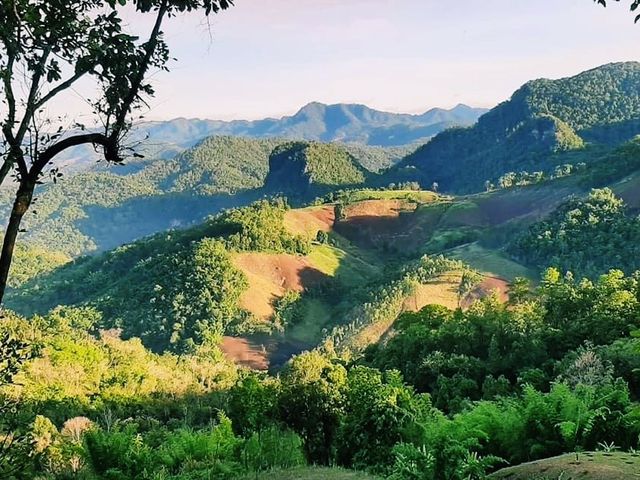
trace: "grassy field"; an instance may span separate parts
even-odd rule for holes
[[[499,252],[484,248],[476,243],[473,243],[455,248],[447,252],[447,256],[463,261],[482,273],[501,277],[510,281],[517,277],[524,277],[532,279],[536,277],[535,272],[511,260]]]
[[[370,190],[365,189],[361,190],[348,192],[345,199],[349,202],[355,202],[367,200],[392,200],[394,199],[405,200],[421,204],[434,202],[441,198],[439,194],[429,191],[401,190]]]
[[[314,246],[308,257],[313,266],[326,275],[333,277],[343,285],[348,286],[357,285],[361,284],[363,280],[377,274],[378,268],[355,254],[356,253],[361,254],[355,249],[350,249],[352,252],[326,245],[318,245]]]
[[[335,320],[333,314],[332,308],[324,302],[316,298],[304,298],[302,301],[302,321],[290,327],[286,332],[286,338],[292,342],[308,344],[317,343],[322,339],[324,328],[330,328]]]
[[[449,272],[439,276],[426,284],[417,286],[413,294],[406,299],[404,305],[404,310],[409,311],[418,311],[427,305],[435,304],[444,306],[451,309],[456,309],[458,306],[458,297],[457,290],[460,283],[462,272]]]
[[[265,473],[245,477],[245,480],[334,480],[377,480],[378,478],[363,473],[334,468],[310,468],[303,468]]]
[[[491,475],[491,479],[512,480],[627,480],[640,479],[640,454],[633,454],[617,452],[610,453],[598,452],[579,453],[577,461],[575,453],[528,463],[503,469]]]

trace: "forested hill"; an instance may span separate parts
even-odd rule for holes
[[[364,105],[346,104],[327,105],[315,101],[303,107],[293,115],[280,118],[269,118],[252,121],[242,120],[226,121],[191,118],[178,118],[166,121],[144,121],[134,126],[127,141],[137,149],[147,157],[168,159],[183,151],[196,145],[205,138],[212,136],[234,136],[264,139],[268,138],[347,143],[356,145],[384,147],[399,147],[424,143],[448,127],[473,125],[487,109],[471,107],[461,104],[451,109],[433,108],[422,114],[399,114],[374,110]],[[95,168],[100,156],[90,147],[79,147],[68,150],[59,159],[68,171],[81,171]]]
[[[581,149],[590,144],[617,145],[632,138],[640,132],[640,62],[608,64],[573,77],[556,80],[539,79],[527,83],[514,93],[511,99],[499,105],[481,117],[475,126],[467,128],[456,128],[445,131],[404,160],[393,173],[396,177],[409,176],[426,184],[437,181],[442,189],[457,192],[481,191],[486,181],[493,181],[507,171],[546,170],[553,166],[553,154]]]
[[[56,184],[48,184],[38,189],[36,213],[25,217],[25,230],[19,241],[27,244],[75,256],[93,251],[110,249],[144,236],[171,228],[189,226],[222,209],[245,205],[269,192],[262,191],[269,168],[269,157],[276,147],[288,142],[275,139],[255,139],[223,136],[206,138],[193,147],[170,159],[146,159],[123,166],[114,166],[102,171],[86,172],[65,176]],[[319,184],[331,184],[331,180],[344,185],[344,167],[349,166],[353,178],[347,179],[348,183],[362,183],[367,173],[365,169],[376,171],[388,167],[411,150],[403,148],[392,148],[314,143],[313,152],[314,177]],[[0,211],[7,212],[11,202],[8,190],[0,190]]]
[[[361,166],[356,158],[346,149],[337,145],[314,142],[289,142],[275,148],[269,159],[269,173],[266,179],[266,186],[270,191],[285,192],[295,195],[303,195],[310,192],[315,188],[325,188],[329,189],[341,186],[353,186],[363,184],[367,178],[367,171]]]

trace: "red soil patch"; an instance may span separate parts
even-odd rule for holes
[[[498,295],[499,301],[504,303],[509,300],[509,283],[504,279],[497,277],[486,277],[479,285],[475,287],[473,291],[462,300],[462,307],[467,308],[477,300],[484,298],[494,293]]]
[[[268,353],[268,346],[257,342],[247,338],[225,336],[220,346],[221,349],[226,356],[235,363],[239,365],[257,370],[267,370],[269,366]]]
[[[237,337],[225,336],[220,346],[223,353],[232,361],[238,365],[256,370],[265,371],[272,367],[279,367],[285,364],[293,355],[297,355],[303,351],[311,349],[314,345],[290,341],[278,336],[259,335],[244,337]]]
[[[284,222],[285,226],[291,233],[299,235],[307,235],[315,237],[318,231],[328,232],[332,230],[335,222],[335,209],[333,205],[327,205],[327,206],[290,210],[286,212]]]
[[[233,260],[236,267],[245,273],[250,286],[240,299],[240,306],[260,319],[267,320],[274,314],[273,302],[284,295],[288,291],[296,291],[301,292],[306,288],[325,279],[326,275],[314,267],[306,258],[293,255],[281,254],[248,253],[236,254]]]

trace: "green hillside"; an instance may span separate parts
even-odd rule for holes
[[[136,169],[121,170],[117,165],[105,172],[88,172],[66,177],[54,184],[45,185],[37,194],[35,213],[25,219],[25,233],[21,240],[37,246],[62,251],[73,256],[96,250],[110,249],[146,235],[176,227],[193,225],[202,221],[208,215],[229,207],[251,202],[242,196],[242,192],[262,186],[267,173],[269,153],[279,142],[270,140],[249,140],[227,137],[215,137],[204,141],[171,160],[147,160],[138,164]],[[9,199],[2,204],[4,212],[9,207]]]
[[[89,304],[99,309],[104,315],[106,328],[121,328],[126,337],[138,337],[157,350],[184,349],[189,343],[200,342],[209,335],[221,335],[230,323],[239,317],[238,298],[247,287],[243,274],[236,269],[231,262],[229,251],[247,250],[304,253],[308,251],[308,242],[285,231],[283,226],[284,204],[278,202],[270,203],[265,201],[240,210],[231,210],[194,229],[160,234],[101,255],[81,258],[48,275],[37,276],[7,302],[23,312],[45,312],[58,305]],[[67,285],[76,285],[68,290]]]
[[[482,191],[485,181],[494,181],[507,171],[537,170],[548,171],[558,164],[554,154],[583,148],[585,143],[615,145],[628,140],[640,133],[640,98],[637,91],[640,80],[640,64],[631,62],[606,65],[569,78],[557,80],[535,80],[526,84],[513,94],[510,100],[499,105],[480,118],[477,124],[471,127],[447,130],[403,160],[389,178],[407,178],[421,181],[425,186],[437,181],[444,190],[456,192]]]
[[[333,216],[336,203],[290,211],[282,201],[262,201],[247,207],[226,211],[196,227],[158,234],[102,254],[78,258],[60,268],[27,278],[8,294],[7,305],[23,314],[42,314],[59,305],[91,306],[101,313],[101,328],[119,328],[125,338],[138,337],[153,351],[186,351],[210,338],[226,334],[241,335],[265,334],[269,337],[267,354],[277,363],[287,360],[286,353],[328,342],[343,351],[357,352],[379,338],[400,313],[409,307],[418,308],[431,300],[446,305],[455,305],[462,263],[438,257],[423,257],[424,250],[416,247],[402,252],[376,245],[361,245],[358,211],[365,212],[373,219],[385,217],[397,203],[415,207],[436,202],[439,197],[431,192],[365,191],[350,193],[351,203],[346,207],[347,217],[337,223]],[[357,228],[350,234],[349,221]],[[391,230],[388,242],[394,238]],[[323,239],[318,231],[326,232]]]
[[[283,141],[251,139],[232,137],[210,137],[172,159],[146,159],[126,165],[65,176],[55,184],[47,184],[37,191],[37,200],[32,213],[25,218],[25,232],[21,237],[23,242],[39,247],[63,252],[71,256],[110,249],[154,233],[172,228],[183,228],[202,222],[206,217],[223,209],[248,204],[267,193],[262,190],[268,173],[270,153]],[[405,148],[387,149],[354,145],[341,147],[316,144],[311,150],[310,158],[314,166],[314,176],[324,181],[341,183],[342,171],[351,172],[346,178],[350,182],[361,183],[367,174],[361,163],[373,169],[386,168],[399,159]],[[2,189],[1,194],[0,211],[7,213],[12,201],[9,189]]]
[[[195,147],[186,151],[170,161],[156,162],[145,170],[141,175],[157,183],[164,192],[187,192],[202,195],[234,194],[241,191],[262,187],[267,174],[268,166],[267,160],[272,150],[283,142],[276,140],[256,140],[237,137],[210,137],[203,140]]]
[[[266,182],[266,188],[273,191],[282,191],[291,193],[295,195],[304,195],[314,190],[357,185],[363,184],[367,177],[367,172],[351,154],[348,150],[338,145],[302,142],[291,142],[278,146],[272,153],[269,159],[269,172]]]
[[[578,454],[572,454],[541,460],[503,469],[493,474],[489,478],[493,479],[516,480],[526,480],[534,478],[540,480],[556,480],[560,478],[568,480],[625,480],[637,477],[640,470],[640,455],[636,453],[612,452],[582,452]]]
[[[533,225],[526,231],[514,238],[508,247],[509,253],[522,262],[540,268],[552,265],[562,271],[569,271],[578,276],[596,277],[614,268],[630,273],[640,269],[638,239],[640,235],[640,221],[626,209],[623,201],[615,196],[609,188],[592,191],[586,199],[571,200],[561,206],[546,219]]]

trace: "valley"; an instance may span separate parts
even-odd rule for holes
[[[308,105],[291,117],[253,121],[178,120],[145,124],[132,130],[151,129],[145,156],[121,165],[88,167],[94,156],[78,149],[68,154],[74,166],[54,182],[43,182],[19,235],[0,324],[0,378],[0,397],[30,419],[14,432],[36,453],[29,469],[44,480],[75,478],[114,480],[262,478],[433,480],[499,478],[576,478],[617,480],[636,471],[640,434],[640,260],[640,63],[608,64],[567,79],[528,81],[507,101],[488,111],[461,105],[450,110],[434,109],[420,115],[386,114],[361,105]],[[2,215],[9,217],[12,191],[0,189]]]

